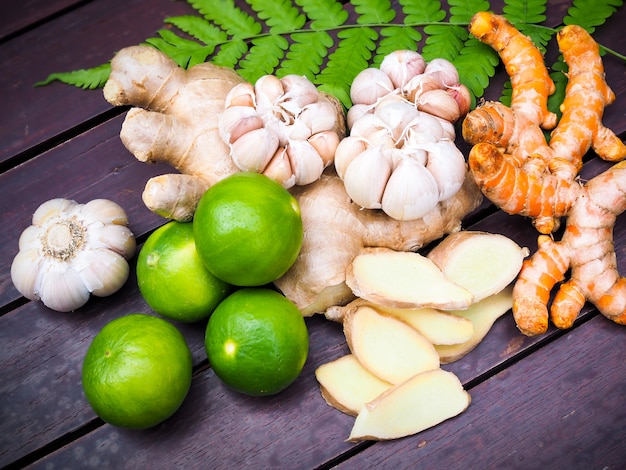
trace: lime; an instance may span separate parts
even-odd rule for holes
[[[299,205],[296,200],[284,187],[262,174],[247,172],[240,172],[227,177],[208,189],[199,202],[194,217],[193,224],[196,246],[207,268],[217,277],[237,286],[261,286],[271,282],[281,276],[291,267],[298,255],[302,244],[303,228]]]
[[[185,340],[179,330],[165,319],[144,314],[131,314],[111,321],[95,336],[87,351],[82,367],[82,385],[87,400],[97,415],[105,421],[113,425],[133,429],[145,429],[156,425],[168,418],[180,407],[190,388],[192,372],[192,357]]]
[[[258,396],[275,394],[285,389],[298,377],[306,361],[309,345],[308,332],[304,319],[296,306],[278,292],[265,288],[251,287],[238,290],[225,299],[216,309],[206,325],[205,346],[210,365],[218,377],[231,388],[247,395]]]
[[[232,290],[232,286],[213,275],[206,268],[196,249],[192,223],[172,221],[160,227],[149,236],[139,253],[137,261],[137,280],[140,292],[151,309],[163,316],[183,322],[194,322],[208,318],[215,308]]]

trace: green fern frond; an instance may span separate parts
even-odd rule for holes
[[[418,43],[422,40],[422,35],[417,29],[406,26],[399,25],[383,28],[378,32],[382,38],[376,50],[376,54],[372,62],[372,66],[379,66],[385,56],[394,51],[401,50],[418,50]]]
[[[574,0],[572,6],[568,9],[568,13],[562,22],[566,25],[575,24],[581,26],[591,34],[595,31],[595,28],[603,24],[617,9],[623,5],[623,0]]]
[[[204,16],[204,18],[212,22],[220,27],[230,36],[236,39],[249,38],[253,37],[261,33],[262,29],[262,25],[249,15],[236,6],[233,0],[188,0],[192,7]]]
[[[446,17],[446,12],[442,9],[441,2],[437,0],[399,0],[403,12],[405,16],[404,23],[407,24],[417,24],[424,25],[443,21]]]
[[[235,69],[240,59],[245,55],[248,50],[248,44],[243,40],[232,40],[227,43],[222,45],[218,53],[211,58],[211,62],[221,66],[228,67]]]
[[[228,40],[228,36],[226,32],[199,16],[186,15],[184,16],[180,16],[165,18],[164,23],[172,25],[208,46],[216,47]]]
[[[289,44],[287,40],[282,36],[266,36],[252,40],[253,45],[244,59],[239,62],[239,67],[238,71],[241,76],[249,82],[254,83],[259,78],[264,75],[272,74],[279,64],[284,55],[284,51],[288,48]]]
[[[426,40],[421,52],[425,60],[430,61],[435,58],[444,58],[451,61],[458,55],[469,35],[465,27],[453,25],[436,24],[425,26],[424,31],[427,35]]]
[[[327,33],[323,31],[317,31],[313,32],[305,32],[295,33],[290,36],[293,42],[289,50],[286,54],[286,58],[280,64],[276,72],[276,76],[284,76],[290,74],[304,75],[311,81],[315,81],[315,76],[319,73],[330,48],[333,46],[334,42],[331,36]]]
[[[547,0],[505,0],[503,8],[503,14],[512,24],[539,24],[545,21],[546,17],[545,13]]]
[[[389,0],[352,0],[351,2],[356,12],[360,15],[357,19],[357,24],[386,24],[392,22],[396,15],[396,11],[392,9]]]
[[[563,102],[568,81],[567,74],[568,68],[561,55],[559,58],[551,68],[550,76],[555,84],[555,92],[549,96],[547,106],[549,110],[557,115],[560,120],[561,115],[560,104]]]
[[[336,28],[344,24],[349,17],[349,13],[344,9],[342,4],[332,0],[295,0],[295,2],[304,12],[311,21],[310,27],[314,30],[327,30]]]
[[[457,23],[468,24],[473,16],[480,11],[486,11],[490,9],[490,3],[486,0],[449,0],[450,21],[453,23]]]
[[[492,48],[472,37],[468,39],[456,58],[452,60],[458,71],[461,83],[467,86],[473,95],[472,106],[475,106],[475,98],[482,96],[489,83],[490,78],[495,74],[496,67],[500,60],[498,55]]]
[[[159,38],[148,38],[145,42],[155,47],[163,52],[175,61],[180,67],[187,68],[206,61],[207,57],[214,52],[215,47],[202,45],[195,41],[180,37],[170,30],[158,30]]]
[[[265,21],[270,28],[270,33],[276,34],[299,30],[303,26],[306,21],[306,17],[295,7],[290,0],[248,0],[249,5],[257,14],[260,19]]]
[[[91,90],[103,87],[109,77],[111,69],[109,62],[92,68],[84,69],[68,72],[52,73],[44,80],[38,82],[33,85],[37,87],[47,85],[55,81],[58,81],[62,83],[84,89],[91,89]]]
[[[369,62],[376,47],[376,41],[379,35],[374,29],[365,27],[341,30],[338,34],[339,42],[336,49],[329,57],[325,67],[316,78],[315,82],[321,90],[335,96],[345,107],[351,107],[351,102],[349,92],[350,86],[355,76],[361,71],[369,66]]]

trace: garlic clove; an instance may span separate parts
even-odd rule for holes
[[[373,113],[374,106],[372,105],[360,104],[356,104],[351,106],[346,115],[346,119],[348,128],[352,128],[353,124],[364,115]]]
[[[58,217],[75,206],[75,201],[62,198],[54,198],[43,203],[37,208],[32,217],[32,225],[41,225],[48,222],[51,218]]]
[[[243,171],[250,171],[260,173],[263,171],[277,150],[279,145],[278,139],[275,134],[270,132],[265,128],[260,128],[248,132],[235,141],[230,145],[231,157],[238,168]]]
[[[388,145],[390,140],[392,146],[395,145],[392,136],[392,132],[379,116],[372,114],[366,114],[356,121],[351,129],[350,136],[356,136],[364,138],[375,145],[384,144]]]
[[[25,246],[20,248],[11,265],[11,278],[14,285],[20,294],[30,300],[39,300],[38,294],[40,263],[40,246],[25,247]]]
[[[85,288],[91,293],[97,296],[108,296],[120,289],[129,277],[129,266],[124,257],[117,253],[108,249],[91,249],[93,250],[84,251],[75,257],[71,262],[72,269],[76,271],[79,275]]]
[[[219,134],[222,140],[227,143],[232,143],[244,134],[252,130],[263,127],[263,121],[254,108],[246,106],[233,106],[226,109],[220,114],[218,124]]]
[[[433,74],[443,85],[451,86],[459,83],[459,76],[456,68],[449,60],[442,58],[435,58],[427,64],[423,74]]]
[[[366,150],[367,146],[367,141],[361,137],[355,136],[348,136],[340,141],[335,152],[334,161],[334,165],[338,175],[343,181],[346,169],[357,156]]]
[[[443,83],[434,75],[430,74],[424,74],[413,77],[403,88],[403,94],[410,102],[415,103],[421,94],[427,91],[438,89],[443,89],[444,87]]]
[[[426,144],[422,147],[427,151],[427,156],[426,169],[432,174],[436,181],[439,193],[439,200],[442,201],[454,196],[460,189],[463,183],[467,173],[467,167],[464,156],[452,141],[445,139],[438,141],[439,142]]]
[[[270,161],[263,172],[263,174],[277,182],[287,189],[292,187],[296,184],[296,179],[285,147],[279,147],[275,154]]]
[[[284,89],[284,94],[280,100],[280,106],[289,112],[294,115],[298,115],[304,107],[318,101],[320,96],[316,87],[309,79],[303,76],[291,74],[285,76],[280,79]]]
[[[471,94],[469,90],[465,85],[461,84],[453,85],[445,89],[456,101],[459,107],[460,112],[460,116],[463,117],[469,112],[471,105],[472,99]]]
[[[412,105],[404,101],[398,102],[386,104],[383,106],[377,106],[375,110],[374,115],[380,118],[381,120],[391,132],[391,136],[396,142],[401,139],[407,126],[419,116],[419,111]]]
[[[253,85],[244,81],[234,86],[225,97],[224,107],[229,108],[235,106],[243,106],[255,108],[256,107],[255,100],[255,94]]]
[[[36,248],[40,249],[41,245],[40,237],[42,232],[41,226],[36,225],[31,225],[24,230],[21,234],[18,240],[18,247],[20,250],[25,249]]]
[[[371,105],[376,103],[378,99],[390,93],[394,90],[394,86],[388,75],[379,69],[375,68],[368,68],[363,70],[353,79],[350,90],[350,97],[353,104],[362,104]]]
[[[109,224],[99,227],[92,227],[89,234],[90,238],[89,243],[95,248],[106,248],[117,253],[126,259],[132,257],[136,249],[136,242],[132,232],[127,226],[121,225],[110,225]]]
[[[336,132],[328,130],[326,131],[319,132],[311,136],[308,140],[309,144],[317,151],[323,162],[324,167],[326,167],[332,163],[334,159],[337,147],[339,145],[340,139]]]
[[[56,311],[63,312],[73,311],[82,306],[88,301],[90,294],[89,290],[85,287],[78,272],[72,269],[68,262],[57,262],[44,260],[40,266],[42,271],[38,294],[44,305]]]
[[[264,75],[255,82],[254,89],[257,110],[260,114],[264,114],[273,110],[275,104],[282,96],[285,92],[281,81],[278,77],[271,75]]]
[[[391,217],[397,220],[411,220],[420,219],[432,211],[438,202],[438,188],[434,178],[426,168],[410,158],[404,158],[390,176],[382,198],[382,210]]]
[[[292,167],[296,185],[304,185],[309,184],[319,179],[324,169],[324,164],[322,159],[313,146],[307,141],[302,141],[297,140],[290,141],[286,149],[287,154]]]
[[[461,111],[455,98],[445,90],[439,89],[435,90],[431,90],[423,93],[418,97],[416,104],[419,110],[428,113],[446,120],[452,123],[456,122],[461,117]]]
[[[420,112],[417,118],[412,121],[407,127],[405,135],[403,137],[404,143],[404,147],[413,147],[425,142],[435,142],[446,136],[446,131],[442,125],[443,120],[424,112]]]
[[[381,199],[391,172],[391,163],[388,157],[383,151],[382,146],[376,146],[367,149],[354,158],[345,171],[344,180],[345,190],[354,202],[364,208],[371,209],[381,209]]]
[[[331,130],[337,131],[338,127],[336,107],[327,99],[321,99],[320,101],[304,106],[296,121],[304,121],[313,134],[324,131]]]
[[[426,67],[426,63],[421,54],[415,51],[407,50],[398,50],[387,54],[381,63],[380,68],[391,80],[395,88],[401,88],[405,86],[411,78],[423,73]]]
[[[307,140],[313,133],[311,128],[308,123],[301,119],[296,119],[292,125],[286,126],[286,130],[287,134],[286,136],[288,140]]]
[[[108,199],[94,199],[82,205],[76,205],[76,209],[80,217],[84,220],[87,225],[96,222],[103,224],[110,224],[127,226],[128,220],[126,213],[120,205]]]

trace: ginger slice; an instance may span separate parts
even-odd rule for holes
[[[368,370],[380,379],[393,384],[401,383],[416,374],[428,370],[439,368],[440,364],[439,355],[432,344],[416,330],[407,324],[396,318],[381,314],[371,307],[363,305],[347,313],[343,322],[344,332],[348,346],[359,362]]]
[[[473,303],[473,296],[468,290],[447,279],[439,268],[430,259],[415,252],[399,252],[386,249],[372,249],[364,252],[356,257],[346,271],[346,282],[355,295],[376,304],[399,308],[438,308],[447,310],[467,308]]]
[[[514,281],[521,269],[524,258],[529,255],[529,249],[521,247],[513,240],[503,235],[477,231],[460,231],[448,236],[426,256],[440,268],[446,278],[470,291],[473,295],[473,301],[477,302],[498,292]]]
[[[450,363],[460,359],[476,347],[483,339],[487,334],[497,319],[511,309],[513,305],[513,288],[509,286],[498,293],[488,297],[474,304],[469,308],[465,310],[454,311],[453,313],[470,320],[473,324],[473,333],[470,339],[463,343],[451,345],[435,345],[442,364]]]
[[[469,393],[465,391],[458,377],[452,373],[441,369],[436,369],[418,374],[406,381],[390,388],[384,392],[374,400],[363,407],[357,416],[349,437],[348,441],[373,440],[386,440],[400,438],[417,433],[436,425],[461,413],[469,406],[471,399]]]
[[[367,403],[373,400],[393,385],[378,378],[361,365],[353,354],[348,354],[335,360],[320,366],[315,370],[315,375],[320,385],[321,394],[329,405],[351,416],[356,416],[361,408]]]

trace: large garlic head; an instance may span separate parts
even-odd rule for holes
[[[413,220],[422,218],[435,208],[438,203],[455,195],[462,186],[467,170],[465,159],[454,143],[455,134],[454,128],[450,122],[419,110],[412,104],[395,94],[378,101],[370,113],[365,113],[353,123],[349,136],[343,139],[338,146],[335,155],[335,166],[338,174],[344,182],[346,191],[354,202],[367,209],[380,209],[393,218],[399,220]]]
[[[255,84],[245,83],[235,86],[226,97],[225,108],[219,119],[220,136],[229,145],[231,158],[240,170],[262,173],[289,188],[295,185],[305,185],[318,180],[323,171],[333,160],[336,148],[345,133],[345,118],[342,107],[335,98],[320,92],[305,76],[289,75],[282,78],[267,75],[260,78]]]
[[[44,202],[33,214],[32,225],[25,229],[19,238],[19,251],[11,265],[11,276],[16,289],[29,300],[40,300],[48,307],[57,311],[73,311],[86,303],[90,295],[107,296],[119,290],[129,277],[129,267],[127,260],[135,253],[136,243],[134,237],[128,226],[128,221],[125,211],[117,204],[107,199],[96,199],[82,205],[71,200],[59,198]]]

